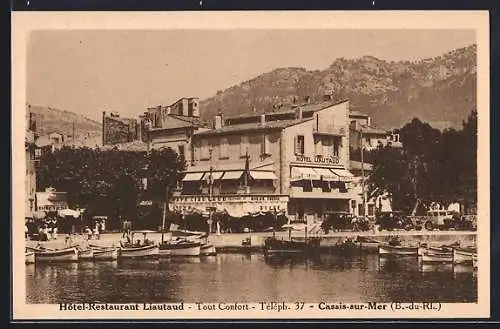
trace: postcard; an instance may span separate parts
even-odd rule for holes
[[[12,286],[13,320],[238,319],[445,319],[486,318],[490,316],[489,220],[489,24],[487,11],[307,11],[241,12],[13,12],[12,17],[12,155]]]

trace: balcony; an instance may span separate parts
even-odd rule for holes
[[[341,137],[346,135],[346,129],[342,126],[332,125],[334,124],[322,123],[320,121],[318,125],[313,124],[313,134],[318,135],[334,136],[338,136]]]
[[[330,191],[324,191],[320,188],[313,188],[312,191],[304,191],[302,187],[294,186],[290,188],[290,198],[311,199],[349,199],[353,198],[353,193],[349,188],[346,192],[342,192],[338,189],[333,189]]]

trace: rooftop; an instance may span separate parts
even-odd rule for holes
[[[249,123],[229,125],[225,125],[218,129],[214,129],[206,131],[198,132],[193,135],[197,136],[203,135],[228,134],[236,132],[249,131],[255,131],[273,129],[283,129],[287,127],[312,120],[312,118],[307,118],[305,119],[281,120],[264,122],[264,124],[258,123]]]
[[[177,115],[173,115],[171,114],[166,117],[168,118],[164,123],[162,127],[155,128],[151,128],[152,131],[155,131],[167,129],[171,129],[192,127],[201,127],[205,125],[200,118],[196,117],[192,117]]]
[[[359,111],[355,110],[351,110],[349,113],[349,116],[354,117],[369,117],[369,115]]]
[[[372,134],[383,135],[387,135],[388,133],[387,131],[373,126],[365,125],[360,125],[358,130],[362,130],[363,134]]]
[[[283,109],[277,110],[261,111],[260,113],[256,112],[252,113],[244,113],[239,115],[231,116],[226,117],[225,120],[245,118],[249,118],[258,117],[262,114],[270,115],[281,114],[293,114],[296,108],[300,108],[304,112],[314,112],[322,110],[329,107],[341,104],[348,101],[344,99],[339,101],[327,101],[315,103],[308,104],[294,105],[292,104],[288,105]]]
[[[147,143],[140,141],[132,141],[132,142],[116,144],[114,145],[105,145],[100,148],[103,150],[111,150],[116,149],[120,151],[144,152],[147,152],[148,147]]]

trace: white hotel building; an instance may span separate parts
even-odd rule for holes
[[[290,220],[312,224],[323,219],[329,212],[346,211],[357,213],[358,209],[359,190],[354,188],[354,176],[349,170],[349,101],[338,102],[326,101],[322,103],[298,105],[287,109],[265,113],[255,113],[225,118],[220,114],[214,118],[214,127],[210,129],[199,127],[183,141],[188,161],[185,175],[171,203],[171,208],[181,212],[199,211],[206,212],[209,207],[226,212],[233,217],[239,217],[260,212],[275,210],[285,212]],[[208,183],[211,176],[212,184]]]

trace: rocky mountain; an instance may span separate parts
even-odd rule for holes
[[[308,96],[313,102],[322,100],[327,93],[338,99],[350,99],[352,110],[359,110],[372,116],[374,124],[383,128],[397,128],[415,117],[433,124],[438,128],[453,127],[460,127],[462,122],[475,107],[476,101],[476,44],[454,50],[437,57],[412,62],[408,61],[389,62],[370,56],[365,56],[355,59],[338,58],[325,70],[309,71],[303,68],[290,67],[277,69],[222,91],[218,91],[216,95],[201,102],[202,115],[206,119],[211,119],[220,109],[226,116],[250,112],[254,106],[258,112],[269,112],[281,105],[291,105],[295,100],[300,102]]]
[[[70,111],[56,109],[51,107],[27,104],[27,111],[37,114],[37,131],[41,134],[46,134],[55,131],[65,135],[72,139],[73,131],[75,135],[75,139],[79,141],[88,140],[99,142],[101,139],[102,131],[102,127],[101,123]]]

